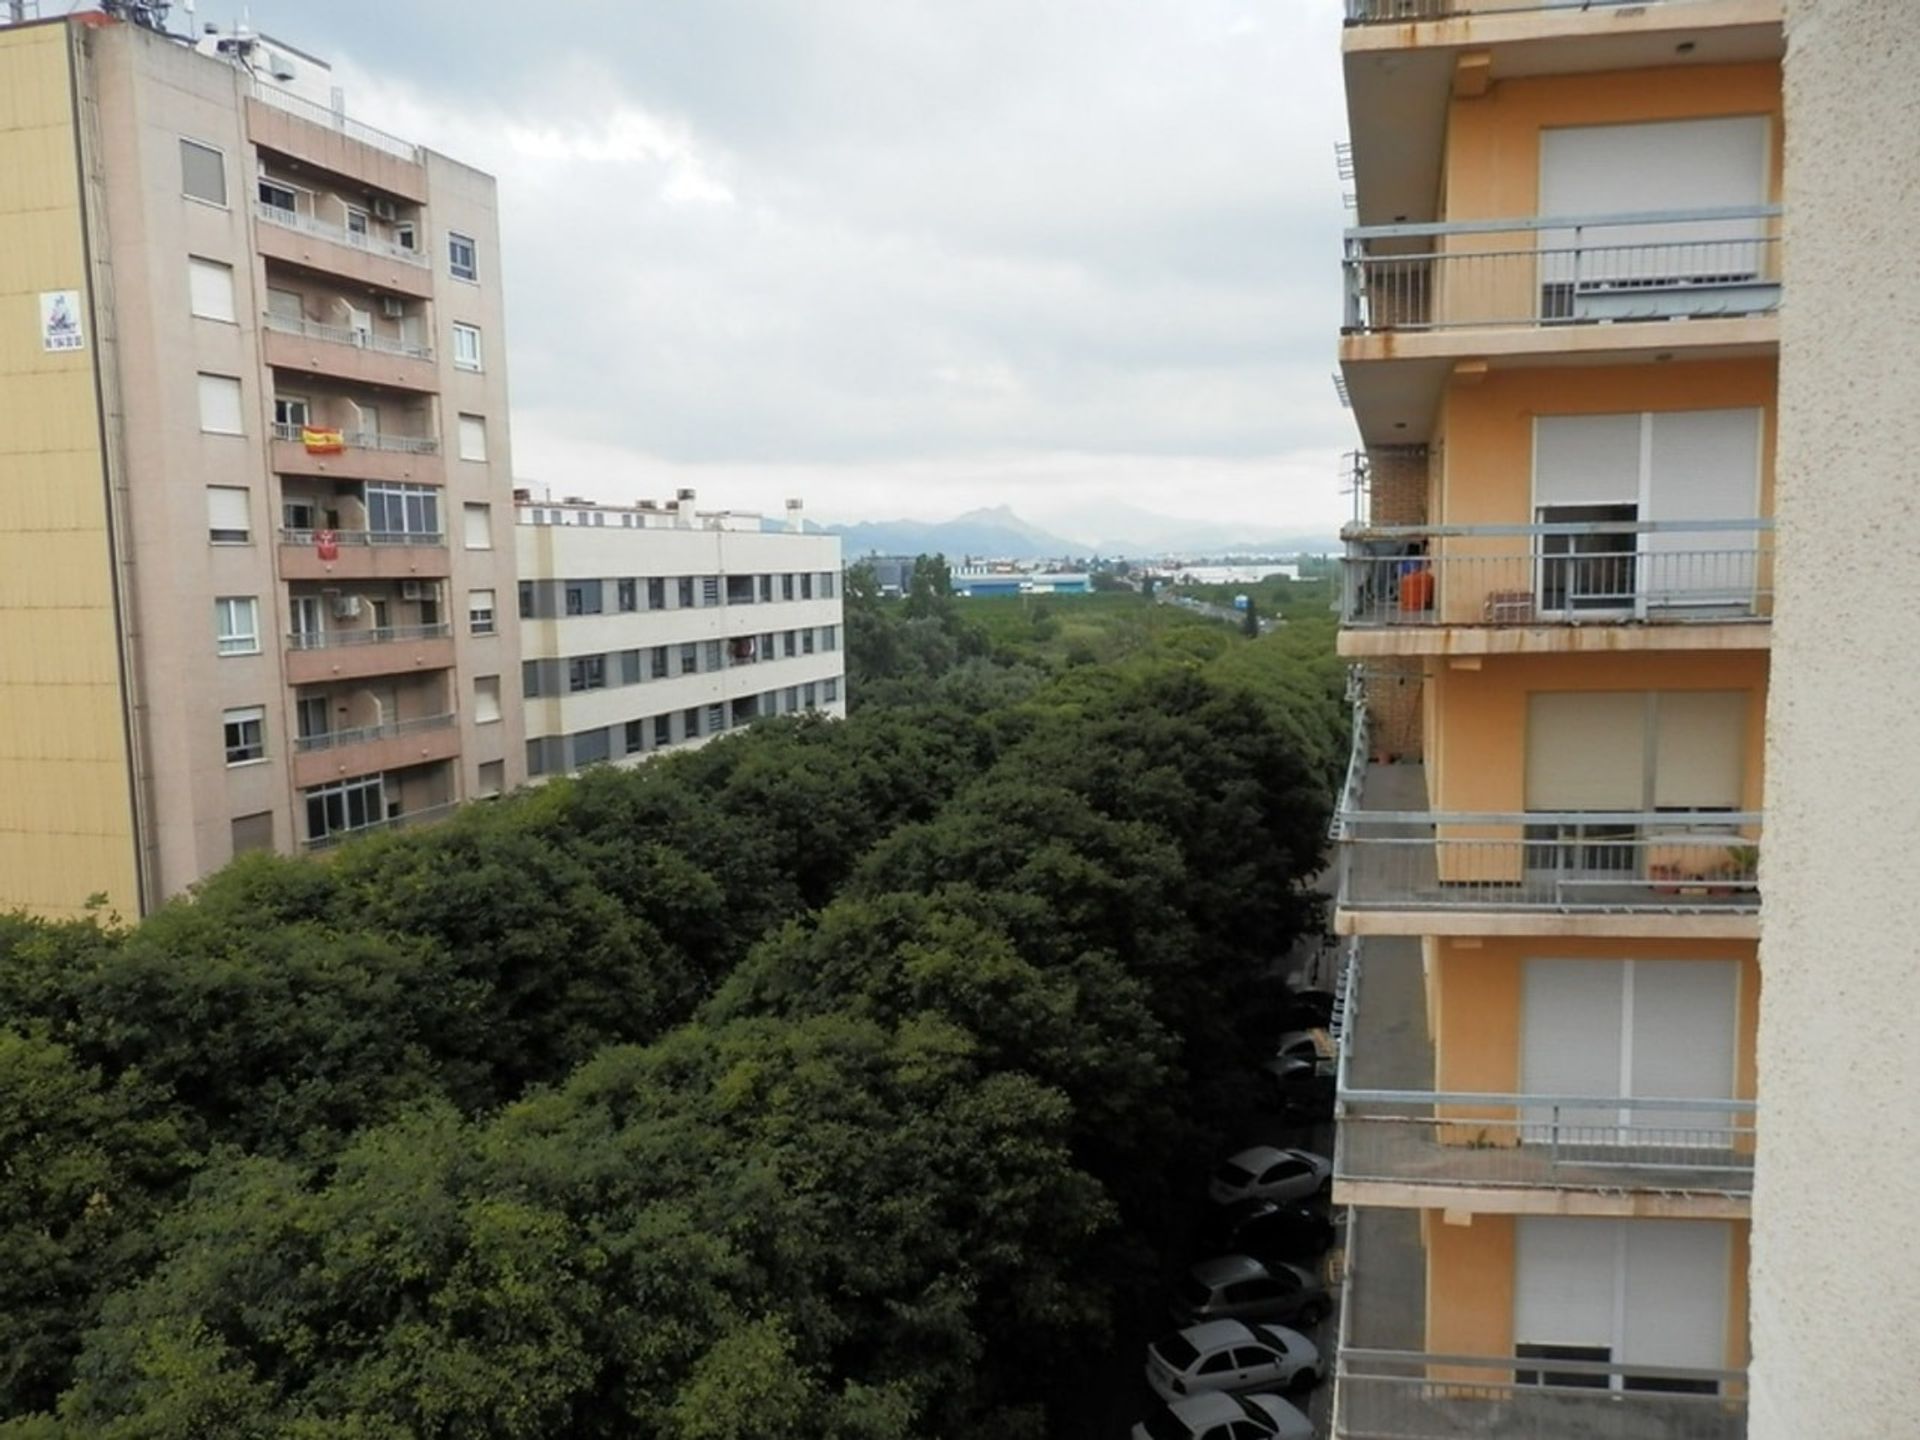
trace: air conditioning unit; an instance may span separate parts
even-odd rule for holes
[[[429,583],[413,580],[401,582],[400,594],[403,601],[418,601],[432,598],[432,587]]]
[[[388,296],[382,298],[382,313],[386,318],[397,319],[403,318],[405,314],[405,307],[404,302],[400,297]]]
[[[384,196],[375,196],[372,202],[373,214],[382,220],[391,221],[395,219],[397,213],[395,205],[392,199]]]
[[[332,603],[333,618],[342,620],[358,618],[363,607],[360,595],[344,594],[334,596]]]

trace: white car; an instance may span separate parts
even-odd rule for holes
[[[1279,1396],[1270,1394],[1229,1395],[1221,1392],[1205,1392],[1158,1408],[1152,1415],[1132,1428],[1132,1440],[1313,1440],[1314,1430],[1307,1417]]]
[[[1208,1192],[1216,1203],[1227,1204],[1252,1198],[1286,1200],[1306,1197],[1318,1192],[1331,1176],[1332,1161],[1308,1151],[1256,1145],[1235,1155],[1216,1168]]]
[[[1155,1340],[1148,1348],[1146,1371],[1148,1383],[1160,1397],[1170,1403],[1203,1392],[1273,1391],[1318,1384],[1320,1374],[1318,1350],[1303,1336],[1282,1326],[1222,1320],[1186,1328]]]

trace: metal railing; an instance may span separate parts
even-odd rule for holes
[[[1340,1094],[1334,1174],[1337,1180],[1506,1188],[1542,1188],[1612,1191],[1653,1190],[1741,1196],[1752,1194],[1756,1104],[1729,1098],[1655,1098],[1348,1090]]]
[[[339,226],[298,211],[256,200],[253,210],[259,219],[286,229],[308,234],[370,253],[425,268],[431,263],[422,251]]]
[[[1680,4],[1688,0],[1346,0],[1346,22],[1350,25],[1416,22],[1493,13],[1541,12],[1558,10],[1585,11],[1622,7],[1644,8],[1649,5]]]
[[[434,355],[431,347],[385,337],[366,330],[330,325],[305,319],[294,319],[267,312],[263,315],[263,327],[273,331],[408,358],[431,360]]]
[[[1617,1362],[1473,1356],[1343,1347],[1339,1357],[1334,1404],[1336,1440],[1441,1440],[1445,1437],[1472,1436],[1479,1440],[1742,1440],[1746,1433],[1745,1372]]]
[[[1543,910],[1560,912],[1653,913],[1752,912],[1758,908],[1757,873],[1761,816],[1758,812],[1672,810],[1656,812],[1556,812],[1458,813],[1347,811],[1339,857],[1339,905],[1346,909]]]
[[[458,808],[454,801],[423,808],[360,826],[333,831],[321,836],[307,838],[305,848],[311,851],[332,848],[360,837],[435,821],[443,818]]]
[[[444,622],[436,624],[372,627],[357,629],[289,633],[286,638],[287,647],[292,650],[301,651],[446,638],[451,636],[450,624]]]
[[[1369,758],[1371,754],[1370,712],[1363,668],[1351,665],[1347,673],[1346,696],[1350,711],[1350,742],[1349,761],[1336,808],[1330,820],[1329,838],[1336,843],[1346,836],[1346,817],[1361,808]]]
[[[1349,527],[1343,567],[1343,624],[1358,627],[1488,626],[1507,627],[1639,621],[1654,623],[1719,623],[1768,619],[1772,610],[1771,520],[1730,520],[1549,523],[1528,525]]]
[[[1581,217],[1553,217],[1362,227],[1346,231],[1346,329],[1351,332],[1430,330],[1472,326],[1553,325],[1746,315],[1774,311],[1780,302],[1778,205]]]
[[[318,734],[296,737],[296,750],[301,753],[322,751],[407,735],[451,728],[458,718],[452,713],[436,715],[366,726],[340,729]]]
[[[341,431],[342,445],[349,448],[429,455],[438,453],[439,441],[433,437],[409,436],[345,429]],[[274,422],[272,428],[273,438],[298,443],[303,441],[303,431],[310,429],[329,429],[333,427]]]
[[[330,532],[336,544],[346,548],[367,547],[404,547],[439,548],[445,546],[445,535],[441,532],[404,532],[335,529]],[[312,546],[317,543],[318,531],[311,529],[282,528],[278,531],[281,545]]]
[[[343,113],[289,92],[257,78],[251,85],[253,96],[276,108],[407,161],[421,164],[423,152],[419,146],[347,116]]]

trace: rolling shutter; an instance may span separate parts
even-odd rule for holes
[[[1530,695],[1527,721],[1525,808],[1537,811],[1635,811],[1642,807],[1645,786],[1646,736],[1644,692],[1541,692]]]
[[[1655,731],[1654,806],[1663,809],[1737,809],[1741,805],[1749,695],[1736,691],[1665,691],[1658,693]]]

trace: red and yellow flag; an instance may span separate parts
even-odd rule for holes
[[[335,428],[302,427],[301,437],[304,448],[310,454],[340,454],[344,448],[342,430]]]

